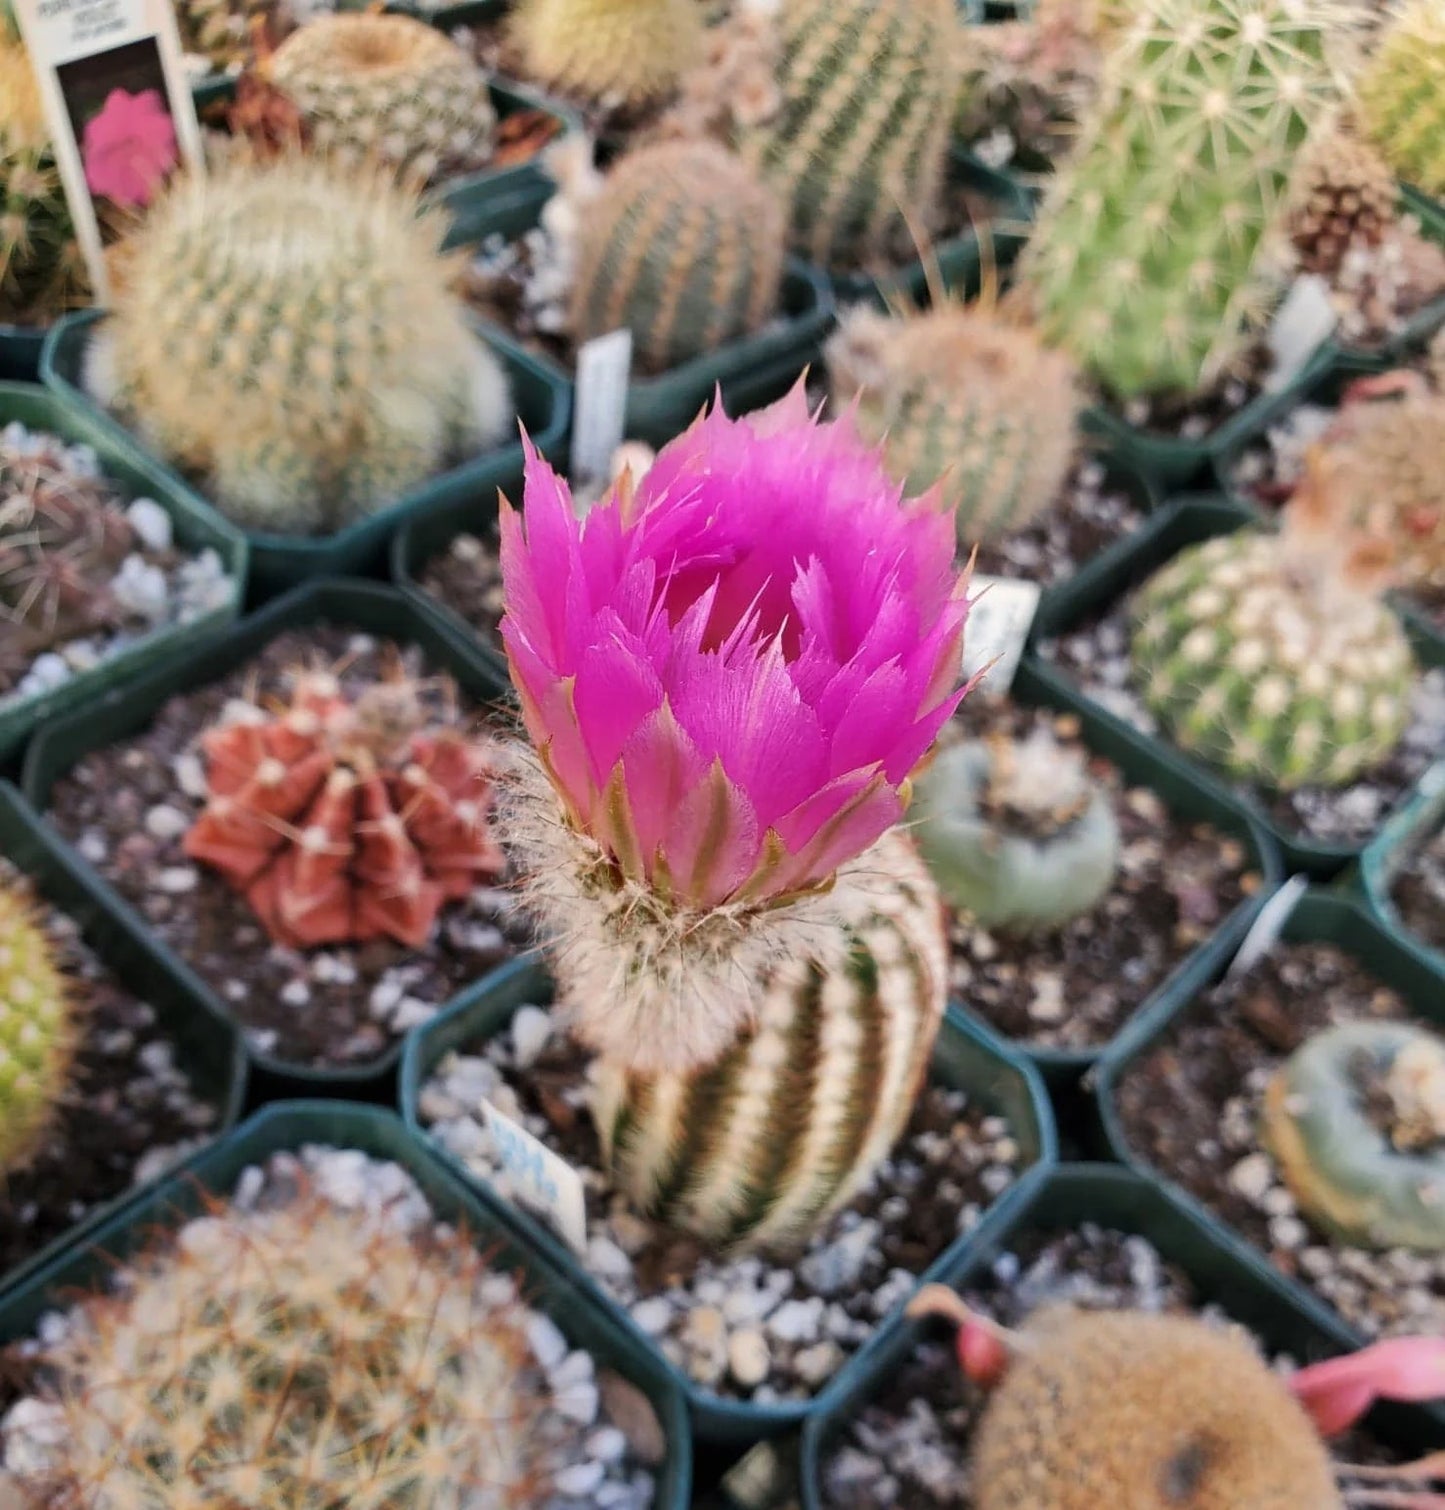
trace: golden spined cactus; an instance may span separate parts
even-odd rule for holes
[[[1357,106],[1366,130],[1400,178],[1438,198],[1445,194],[1445,9],[1438,0],[1404,0],[1395,11],[1378,48],[1357,89]]]
[[[317,148],[336,154],[345,164],[377,160],[425,183],[446,172],[474,169],[488,158],[497,120],[484,74],[469,55],[435,28],[406,16],[367,13],[320,16],[290,36],[267,64],[270,81],[296,104]]]
[[[110,316],[91,347],[86,380],[93,395],[118,411],[155,450],[196,479],[226,514],[248,528],[296,534],[332,531],[385,507],[455,461],[501,440],[515,420],[508,383],[497,361],[473,335],[451,286],[452,263],[440,253],[444,221],[418,212],[415,197],[382,169],[340,171],[320,158],[286,156],[268,163],[232,160],[206,177],[186,177],[128,241],[125,274]]]

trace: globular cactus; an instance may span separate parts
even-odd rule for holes
[[[581,216],[570,310],[570,328],[579,343],[624,326],[632,330],[635,361],[643,372],[659,373],[757,330],[773,315],[778,303],[783,270],[785,229],[782,209],[774,197],[730,152],[710,142],[663,142],[630,153],[605,177]]]
[[[1020,264],[1020,277],[1046,338],[1071,353],[1118,398],[1199,390],[1238,356],[1269,304],[1272,251],[1291,210],[1291,184],[1297,155],[1340,102],[1343,81],[1333,53],[1337,36],[1347,39],[1351,7],[1336,0],[1144,0],[1109,51],[1102,91],[1071,160],[1056,174]]]
[[[1135,677],[1147,705],[1176,743],[1238,778],[1285,791],[1308,785],[1340,786],[1358,777],[1393,751],[1408,722],[1416,669],[1408,639],[1394,614],[1380,600],[1392,553],[1378,542],[1357,542],[1345,528],[1318,452],[1279,533],[1247,529],[1188,548],[1153,577],[1139,593],[1131,651]]]
[[[90,347],[85,382],[97,399],[115,409],[167,460],[195,477],[227,515],[247,527],[283,533],[329,532],[382,509],[467,453],[499,441],[515,419],[508,384],[495,358],[472,333],[449,285],[452,266],[439,252],[445,223],[418,210],[414,195],[379,169],[340,171],[320,158],[287,156],[263,164],[239,159],[181,180],[125,242],[124,268],[110,315]]]
[[[1445,195],[1445,11],[1436,0],[1405,0],[1389,24],[1357,88],[1357,108],[1366,131],[1400,178],[1438,198]]]
[[[463,1503],[493,1510],[537,1510],[551,1502],[542,1464],[540,1429],[547,1401],[526,1334],[526,1313],[462,1234],[414,1236],[304,1190],[280,1208],[251,1211],[220,1206],[129,1262],[124,1290],[82,1301],[61,1339],[46,1347],[39,1398],[56,1416],[44,1457],[24,1463],[19,1482],[41,1504],[215,1509],[263,1505],[280,1510],[452,1510]]]
[[[496,118],[485,76],[471,57],[434,27],[404,15],[364,14],[319,16],[285,40],[266,65],[270,81],[298,106],[315,148],[336,154],[343,163],[378,160],[423,183],[449,171],[476,168],[490,153]]]
[[[78,1035],[75,1007],[49,940],[36,918],[32,904],[17,887],[0,884],[0,1179],[23,1168],[32,1157],[68,1087]]]
[[[1388,166],[1372,147],[1343,129],[1320,137],[1301,158],[1296,185],[1297,206],[1288,229],[1303,271],[1331,277],[1338,273],[1347,254],[1355,248],[1377,246],[1397,218],[1398,187]]]
[[[947,999],[947,962],[937,892],[908,840],[895,831],[839,874],[834,891],[839,926],[817,932],[815,951],[779,963],[766,980],[756,1026],[715,1064],[698,1072],[634,1074],[616,1059],[600,1061],[594,1109],[616,1182],[643,1212],[717,1243],[785,1242],[802,1236],[848,1202],[901,1135],[921,1086]]]
[[[955,511],[960,542],[966,546],[1027,527],[1057,500],[1074,456],[1081,397],[1072,359],[1043,345],[1031,330],[987,307],[942,300],[926,311],[889,316],[864,306],[845,314],[825,350],[832,402],[840,412],[856,402],[857,422],[866,439],[883,445],[889,470],[915,494],[938,483]]]
[[[67,461],[62,444],[54,439],[41,449],[15,448],[0,440],[0,677],[0,683],[22,673],[35,654],[75,638],[116,627],[122,615],[111,592],[111,580],[138,543],[133,530],[116,501],[114,490],[100,477],[79,472]]]
[[[703,56],[704,22],[697,0],[519,0],[509,19],[509,34],[527,76],[595,103],[636,108],[672,95],[686,71]]]
[[[254,707],[203,737],[210,800],[184,840],[185,853],[215,868],[245,897],[271,936],[287,946],[306,946],[389,937],[415,949],[428,943],[443,905],[499,877],[506,863],[488,827],[491,763],[489,749],[452,728],[431,726],[417,686],[402,676],[376,683],[349,699],[330,671],[295,672],[289,707],[275,715]]]
[[[1327,1029],[1308,1040],[1282,1067],[1268,1089],[1261,1131],[1304,1215],[1334,1237],[1356,1246],[1445,1251],[1445,1042],[1419,1027],[1390,1022],[1358,1022]]]
[[[0,322],[40,323],[88,300],[88,275],[77,244],[33,70],[26,48],[19,40],[0,29]]]
[[[1108,794],[1091,779],[1083,750],[1061,745],[1048,730],[1041,727],[1019,742],[1005,735],[956,743],[943,749],[918,779],[911,823],[920,851],[945,900],[985,927],[1020,933],[1057,928],[1088,911],[1111,889],[1121,852],[1118,825]]]

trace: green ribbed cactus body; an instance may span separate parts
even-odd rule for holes
[[[1186,549],[1145,585],[1138,598],[1131,653],[1137,684],[1149,709],[1179,745],[1236,777],[1285,791],[1307,785],[1341,785],[1354,779],[1393,751],[1407,725],[1416,669],[1406,635],[1392,612],[1372,595],[1303,567],[1287,536],[1245,530]]]
[[[1291,174],[1300,150],[1340,102],[1343,81],[1334,51],[1350,12],[1345,0],[1144,0],[1109,56],[1103,89],[1073,157],[1053,182],[1020,267],[1044,336],[1072,353],[1108,391],[1121,398],[1201,388],[1238,354],[1273,297],[1267,252],[1289,214]]]
[[[595,1109],[618,1183],[647,1214],[716,1242],[783,1241],[800,1236],[845,1204],[902,1134],[923,1079],[947,998],[947,946],[938,894],[909,841],[895,831],[839,876],[837,898],[846,922],[815,957],[786,960],[771,976],[756,1029],[714,1066],[693,1075],[637,1076],[604,1064]]]
[[[582,215],[571,309],[572,332],[579,343],[625,326],[632,331],[636,364],[644,372],[662,372],[758,329],[771,317],[778,303],[785,250],[783,215],[777,200],[736,157],[710,142],[670,142],[644,148],[620,161]]]
[[[742,149],[789,203],[793,250],[830,269],[884,264],[912,252],[912,236],[933,231],[939,214],[956,83],[953,73],[957,19],[951,0],[779,0],[778,105],[766,119],[743,132]]]
[[[1436,0],[1407,0],[1390,26],[1358,88],[1358,108],[1366,129],[1401,178],[1437,197],[1445,196],[1445,8]]]

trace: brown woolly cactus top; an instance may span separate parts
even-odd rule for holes
[[[1304,152],[1294,191],[1297,205],[1289,230],[1304,271],[1330,275],[1336,273],[1351,247],[1377,245],[1397,217],[1398,188],[1393,172],[1375,150],[1347,129],[1339,129],[1317,139]]]
[[[1040,839],[1055,833],[1081,818],[1094,798],[1095,788],[1088,771],[1085,750],[1060,744],[1047,729],[1040,726],[1019,742],[1000,731],[989,734],[985,740],[990,754],[989,776],[979,806],[999,830]]]
[[[1397,1149],[1419,1151],[1445,1142],[1445,1044],[1436,1038],[1423,1036],[1408,1044],[1394,1057],[1383,1087],[1390,1101],[1390,1138]]]

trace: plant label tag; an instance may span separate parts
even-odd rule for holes
[[[974,574],[971,583],[973,590],[965,629],[962,674],[968,680],[993,663],[983,677],[989,692],[1008,693],[1018,669],[1042,593],[1041,585],[1023,580]]]
[[[624,328],[584,343],[577,352],[575,395],[576,410],[571,443],[572,482],[581,487],[610,477],[612,457],[623,442],[632,356],[632,331]]]
[[[584,1187],[580,1175],[568,1163],[484,1099],[480,1106],[498,1159],[509,1180],[516,1202],[547,1222],[577,1255],[585,1256],[587,1243]]]
[[[1226,983],[1241,978],[1272,950],[1300,899],[1308,889],[1310,879],[1302,873],[1288,879],[1278,892],[1263,906],[1225,974]]]
[[[18,24],[33,66],[69,210],[97,304],[109,301],[106,250],[120,239],[178,171],[204,172],[203,146],[171,0],[13,0]]]
[[[1265,391],[1275,392],[1285,387],[1297,377],[1336,328],[1339,317],[1331,302],[1329,284],[1320,276],[1308,275],[1297,279],[1273,320],[1267,337],[1274,365],[1264,383]]]

